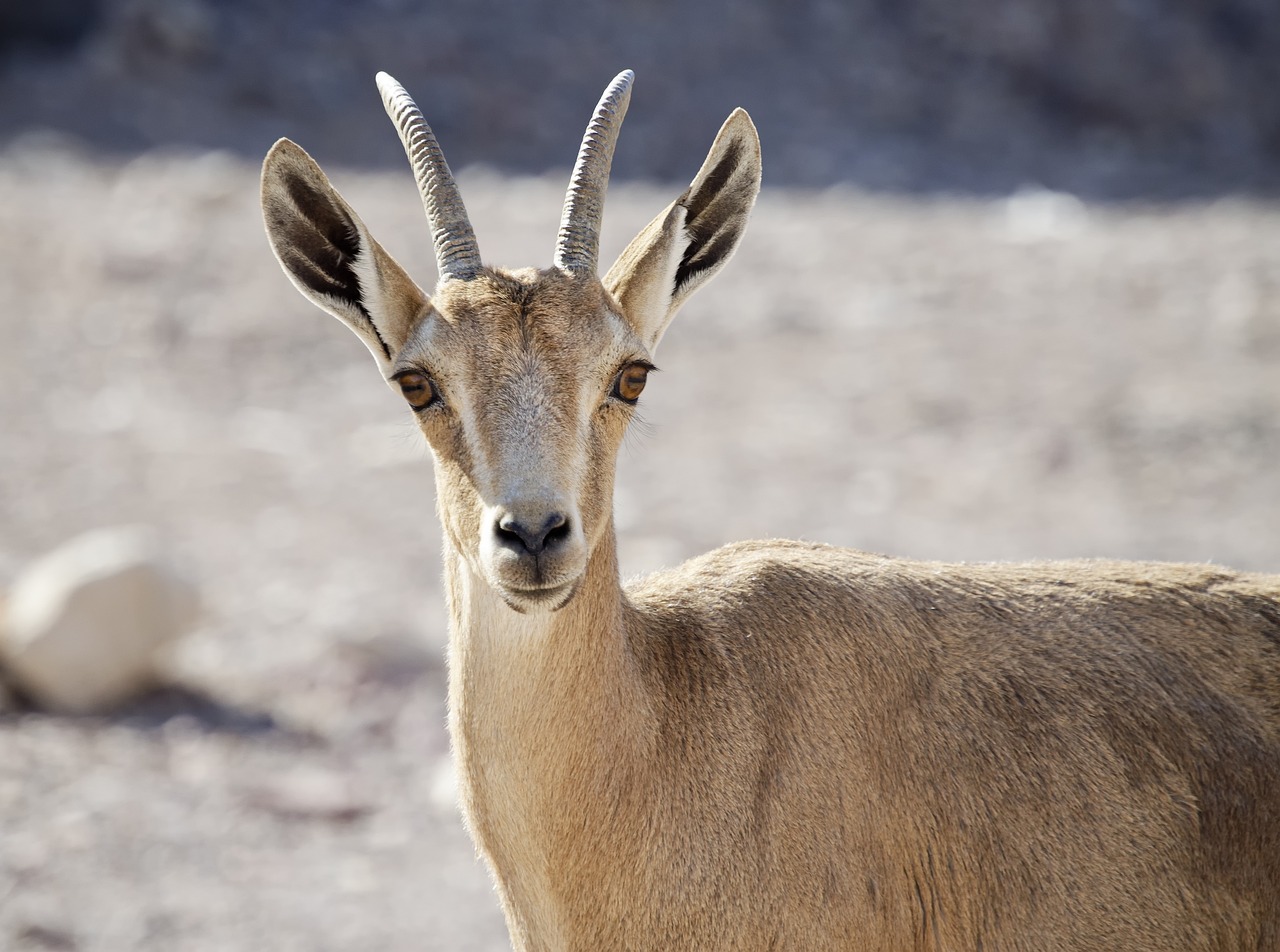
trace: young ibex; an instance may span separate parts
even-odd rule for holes
[[[433,452],[450,609],[450,725],[468,826],[494,876],[515,946],[524,950],[1280,950],[1280,579],[1199,566],[1089,562],[1012,565],[933,565],[790,541],[739,543],[624,587],[619,580],[611,503],[616,454],[664,331],[681,304],[728,261],[743,231],[761,179],[758,137],[745,111],[729,116],[691,186],[638,235],[602,280],[597,276],[598,236],[610,164],[633,75],[625,71],[609,86],[589,126],[571,179],[552,268],[505,271],[483,265],[465,209],[434,136],[405,90],[383,73],[377,83],[409,155],[434,236],[440,283],[429,298],[386,253],[304,150],[283,139],[266,156],[261,197],[272,248],[299,291],[353,329],[409,404]]]

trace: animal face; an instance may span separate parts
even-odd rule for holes
[[[433,452],[442,522],[454,547],[514,610],[557,609],[571,600],[591,552],[603,536],[609,520],[616,453],[652,363],[649,351],[595,275],[550,270],[506,273],[486,269],[469,282],[446,282],[386,373],[403,392]]]
[[[379,74],[379,87],[411,162],[433,233],[440,284],[429,298],[378,243],[313,160],[288,139],[277,142],[263,163],[262,200],[268,238],[286,274],[306,297],[345,322],[365,343],[388,381],[403,393],[434,453],[441,520],[453,549],[513,610],[556,611],[573,597],[592,553],[609,528],[616,451],[652,368],[652,353],[682,303],[726,263],[740,239],[760,184],[759,141],[747,113],[737,109],[726,121],[692,184],[635,238],[602,280],[598,275],[599,230],[613,149],[629,99],[632,74],[627,70],[608,86],[587,129],[566,197],[552,268],[502,271],[484,266],[462,201],[435,137],[408,94],[392,78]]]

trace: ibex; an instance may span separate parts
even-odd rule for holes
[[[691,185],[635,238],[601,280],[597,247],[609,169],[633,76],[624,71],[607,89],[588,127],[568,190],[551,268],[508,271],[483,265],[462,200],[434,136],[407,92],[383,73],[377,83],[409,156],[433,234],[440,281],[429,298],[380,245],[303,149],[282,138],[266,156],[261,194],[269,240],[287,275],[306,297],[347,324],[366,343],[386,380],[404,395],[433,453],[450,614],[449,723],[467,825],[493,875],[515,948],[523,950],[1239,950],[1280,949],[1280,576],[1238,574],[1218,567],[1085,561],[1018,565],[933,565],[796,541],[738,543],[625,586],[620,582],[611,507],[616,455],[666,327],[685,300],[728,262],[760,188],[760,149],[753,123],[742,109],[728,117]]]

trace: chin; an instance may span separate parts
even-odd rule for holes
[[[531,589],[520,588],[507,585],[494,585],[495,590],[500,597],[512,610],[522,614],[532,614],[540,612],[555,612],[566,606],[577,594],[581,576],[556,585]]]

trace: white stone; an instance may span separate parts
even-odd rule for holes
[[[161,651],[194,622],[199,604],[193,587],[168,565],[152,532],[142,527],[120,527],[93,531],[75,539],[32,564],[13,584],[4,618],[0,618],[0,654],[8,679],[36,704],[48,710],[70,713],[87,713],[111,708],[150,688],[157,682],[157,664]]]
[[[350,821],[374,811],[376,807],[372,800],[359,790],[353,778],[341,772],[320,767],[298,766],[281,773],[274,774],[246,788],[245,799],[252,804],[281,816],[305,819],[340,821]]]
[[[439,811],[455,814],[460,808],[459,803],[460,797],[459,780],[455,762],[451,755],[444,755],[438,759],[432,771],[429,783],[429,799]]]

